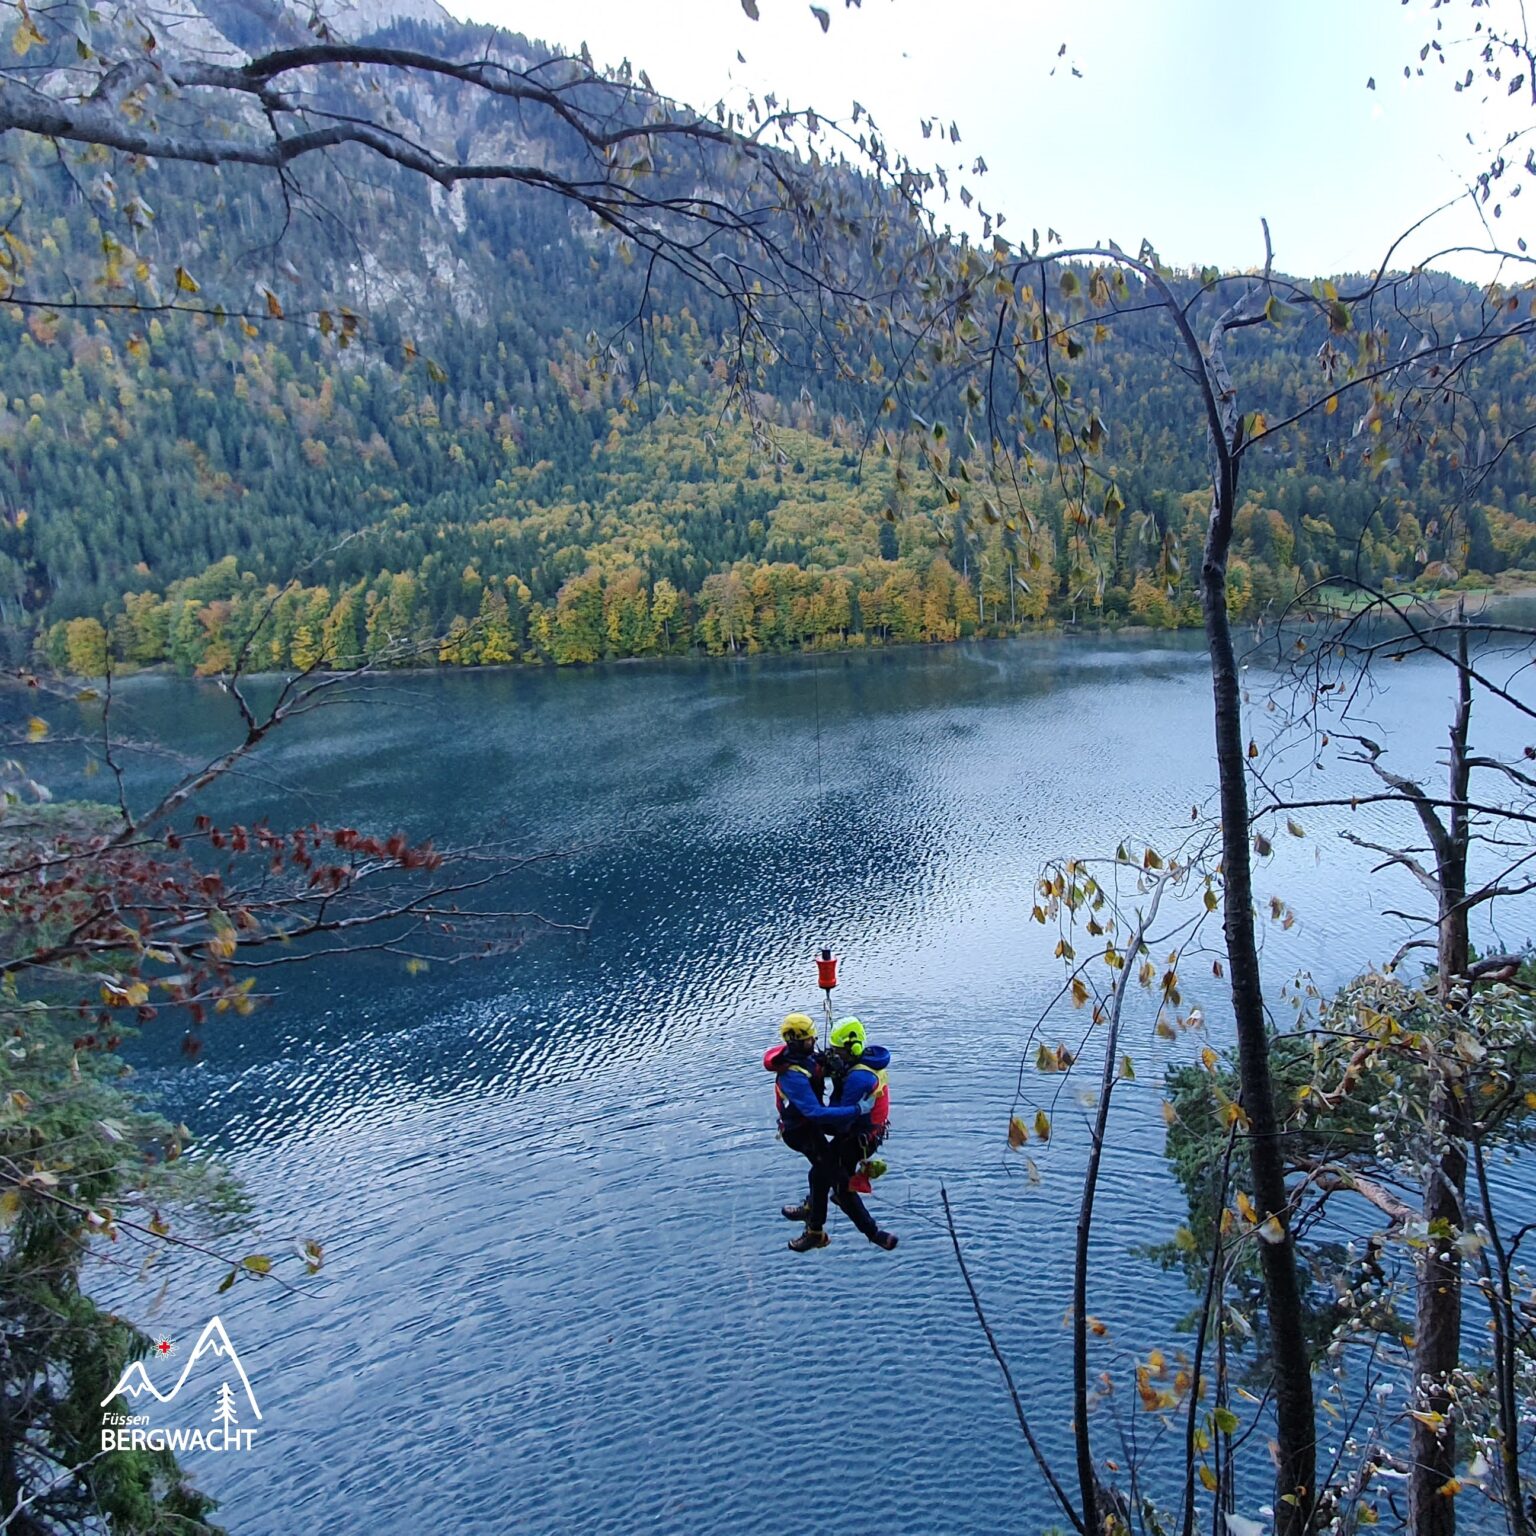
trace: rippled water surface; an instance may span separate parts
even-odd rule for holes
[[[278,805],[277,780],[310,798],[303,813],[455,840],[514,835],[529,848],[571,851],[521,880],[519,899],[556,920],[593,921],[589,939],[537,935],[516,955],[409,978],[392,958],[282,973],[280,1000],[253,1018],[210,1027],[204,1060],[183,1066],[167,1037],[138,1045],[146,1083],[227,1158],[247,1185],[253,1242],[324,1241],[326,1271],[297,1295],[250,1283],[214,1300],[209,1272],[177,1275],[156,1326],[189,1338],[217,1305],[261,1394],[264,1432],[253,1454],[188,1457],[233,1531],[509,1532],[966,1533],[1037,1527],[1050,1514],[940,1226],[939,1187],[947,1185],[978,1284],[1047,1440],[1065,1460],[1066,1287],[1083,1109],[1068,1095],[1036,1186],[1001,1145],[1026,1033],[1062,978],[1046,931],[1026,921],[1038,867],[1053,853],[1109,852],[1124,835],[1172,835],[1211,791],[1207,680],[1194,644],[1052,640],[797,660],[387,679],[366,701],[299,720],[238,797]],[[867,1246],[835,1212],[831,1249],[792,1256],[777,1206],[801,1187],[803,1165],[774,1140],[770,1085],[757,1060],[782,1012],[814,1000],[810,955],[825,941],[844,955],[840,1009],[858,1012],[893,1052],[894,1128],[877,1206],[902,1245],[889,1256]],[[1178,1200],[1161,1163],[1160,1056],[1144,1026],[1104,1172],[1093,1304],[1117,1349],[1165,1341],[1189,1295],[1130,1251],[1176,1225]],[[1370,858],[1337,839],[1339,825],[1391,836],[1392,812],[1316,814],[1259,874],[1258,895],[1284,894],[1298,921],[1265,937],[1271,977],[1305,966],[1332,983],[1395,948],[1402,887],[1364,879]],[[136,728],[199,751],[228,738],[228,704],[212,687],[145,678],[123,700]],[[1408,664],[1373,708],[1404,767],[1427,767],[1444,735],[1449,678]],[[1364,788],[1331,754],[1317,783]],[[1510,737],[1509,721],[1487,714],[1488,739]]]

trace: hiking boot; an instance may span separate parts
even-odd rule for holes
[[[787,1246],[795,1252],[802,1253],[828,1246],[830,1241],[824,1230],[817,1230],[807,1227],[805,1231],[797,1237],[789,1240]]]
[[[898,1239],[896,1235],[887,1231],[881,1230],[871,1236],[870,1240],[873,1244],[886,1251],[894,1250],[898,1245]]]
[[[796,1222],[807,1222],[810,1215],[810,1208],[808,1204],[803,1203],[795,1205],[786,1205],[781,1208],[781,1214],[785,1219]]]

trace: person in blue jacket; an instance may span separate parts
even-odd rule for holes
[[[859,1116],[856,1107],[824,1104],[825,1078],[822,1061],[816,1049],[816,1026],[808,1014],[794,1013],[787,1015],[780,1028],[781,1043],[764,1053],[763,1066],[774,1074],[775,1100],[779,1133],[786,1145],[805,1156],[810,1164],[806,1197],[800,1204],[783,1206],[782,1215],[792,1221],[807,1221],[811,1213],[817,1167],[829,1153],[828,1134],[851,1130]],[[801,1240],[791,1240],[791,1249]],[[806,1246],[824,1246],[823,1242]]]
[[[887,1048],[867,1043],[864,1025],[855,1018],[841,1020],[830,1035],[831,1048],[823,1058],[834,1083],[833,1107],[854,1110],[854,1119],[845,1128],[835,1131],[824,1156],[812,1167],[810,1208],[805,1235],[789,1244],[799,1252],[826,1245],[829,1240],[824,1230],[829,1197],[869,1241],[888,1252],[897,1246],[897,1236],[881,1229],[851,1184],[861,1164],[885,1138],[889,1111],[888,1069],[891,1057]]]

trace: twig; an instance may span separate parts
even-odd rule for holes
[[[977,1319],[1002,1374],[1023,1434],[1037,1464],[1066,1516],[1081,1536],[1088,1536],[1084,1524],[1048,1463],[1028,1421],[1026,1412],[1006,1359],[987,1320],[978,1294],[965,1263],[946,1189],[941,1184],[941,1198],[947,1226],[961,1274],[969,1294]]]

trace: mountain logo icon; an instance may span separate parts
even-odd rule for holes
[[[142,1360],[136,1360],[125,1369],[112,1389],[101,1402],[105,1408],[121,1395],[134,1402],[147,1394],[163,1404],[175,1399],[201,1359],[210,1356],[222,1361],[237,1376],[251,1410],[258,1422],[262,1416],[248,1376],[220,1318],[215,1316],[205,1326],[173,1386],[165,1393],[156,1387]]]

